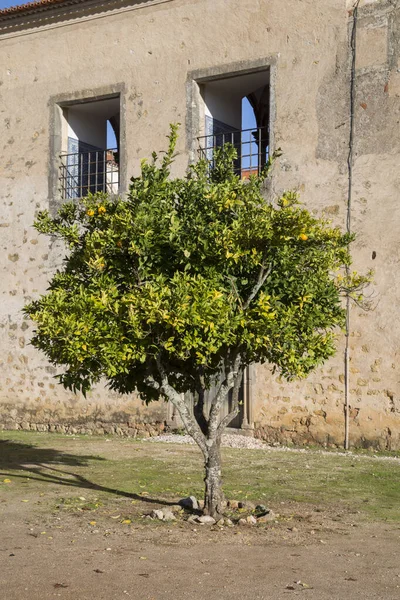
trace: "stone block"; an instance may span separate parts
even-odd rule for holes
[[[389,83],[388,88],[389,97],[399,97],[400,95],[400,65],[398,65],[398,67],[391,71]]]
[[[382,26],[376,27],[368,26],[359,28],[357,36],[357,58],[356,67],[357,69],[381,66],[386,63],[388,58],[387,54],[388,36],[388,31],[387,26]]]

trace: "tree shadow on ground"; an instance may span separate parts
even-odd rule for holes
[[[147,497],[131,492],[127,492],[98,484],[71,470],[66,470],[62,467],[88,467],[90,461],[106,461],[107,459],[98,456],[82,455],[73,455],[51,448],[42,448],[28,444],[15,442],[11,440],[0,440],[0,477],[9,477],[35,480],[42,483],[51,483],[73,488],[80,488],[103,492],[141,501],[152,504],[172,505],[176,503],[160,499]],[[23,471],[23,474],[12,472],[6,470],[17,471]]]

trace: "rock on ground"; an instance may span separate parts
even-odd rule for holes
[[[176,519],[176,518],[172,511],[168,510],[163,510],[163,520],[166,521],[175,521]]]
[[[265,514],[261,515],[257,520],[258,523],[266,523],[274,521],[279,517],[279,515],[274,513],[272,510],[270,510]]]
[[[164,518],[164,514],[162,510],[152,510],[152,512],[150,514],[151,518],[161,520],[165,519]]]
[[[153,519],[163,521],[174,521],[177,519],[176,518],[172,511],[168,509],[155,509],[157,510],[152,510],[149,516]]]
[[[197,522],[204,524],[211,524],[209,525],[215,524],[216,520],[212,517],[208,515],[203,515],[199,517],[197,517]]]
[[[199,505],[198,500],[193,496],[189,496],[191,497],[184,498],[179,501],[179,505],[190,510],[199,510]]]

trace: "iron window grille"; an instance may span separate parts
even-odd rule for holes
[[[213,167],[214,153],[215,149],[223,146],[228,143],[234,146],[237,152],[237,158],[234,164],[235,172],[243,178],[247,178],[253,174],[260,174],[268,159],[269,147],[269,136],[268,127],[260,127],[255,129],[234,130],[224,131],[203,136],[197,137],[199,158],[206,159]]]
[[[106,150],[97,150],[86,152],[64,153],[60,154],[60,166],[59,179],[62,198],[64,200],[84,197],[90,193],[103,192],[111,194],[118,194],[119,188],[119,157],[117,149],[108,149]]]

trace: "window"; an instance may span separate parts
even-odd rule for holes
[[[241,74],[233,74],[199,82],[199,88],[202,104],[199,130],[202,134],[197,138],[199,156],[208,159],[212,165],[213,150],[227,143],[231,143],[237,151],[236,172],[245,178],[254,173],[258,173],[265,165],[268,158],[270,135],[269,129],[270,113],[270,100],[269,69]]]
[[[63,200],[82,197],[89,193],[104,192],[115,194],[119,193],[120,181],[120,95],[113,97],[79,102],[61,106],[61,145],[60,162],[58,178],[60,194]]]

